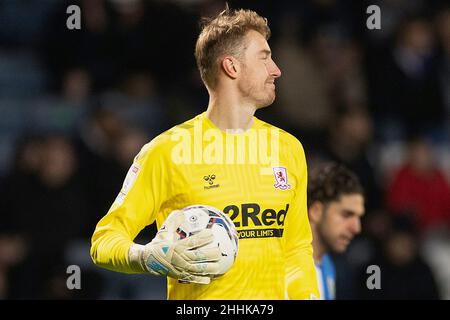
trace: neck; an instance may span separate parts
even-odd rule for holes
[[[218,89],[213,93],[211,93],[207,110],[206,111],[206,116],[220,129],[224,131],[228,129],[234,129],[246,130],[251,128],[253,124],[253,118],[256,108],[254,105],[243,102],[243,101],[229,92],[232,92]]]
[[[315,226],[312,226],[313,240],[313,249],[314,247],[313,253],[313,257],[315,262],[321,262],[321,261],[323,257],[326,252],[326,249],[321,240],[320,240],[316,230]]]

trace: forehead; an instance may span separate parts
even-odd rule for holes
[[[262,50],[270,50],[268,43],[263,35],[258,32],[254,30],[249,30],[251,31],[248,31],[245,37],[246,43],[246,51],[250,53],[258,53]]]
[[[339,210],[344,210],[351,211],[356,214],[360,216],[364,215],[364,199],[362,195],[360,194],[350,194],[346,195],[342,195],[339,199],[338,201],[334,201],[330,206],[330,207],[334,205],[335,208]]]

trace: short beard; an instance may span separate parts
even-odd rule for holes
[[[275,97],[272,98],[266,97],[263,99],[259,99],[252,96],[252,93],[257,92],[256,88],[250,84],[249,83],[249,82],[244,79],[243,83],[243,87],[240,87],[240,91],[244,99],[254,104],[256,109],[259,109],[264,108],[269,106],[274,102],[275,98]]]

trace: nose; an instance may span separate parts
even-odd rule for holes
[[[350,227],[350,231],[351,231],[353,235],[359,234],[361,231],[361,223],[359,217],[355,217],[351,220]]]
[[[275,78],[279,78],[281,75],[281,71],[274,61],[272,59],[272,63],[270,71],[270,75]]]

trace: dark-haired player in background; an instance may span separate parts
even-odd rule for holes
[[[356,175],[348,169],[342,165],[333,162],[321,164],[311,170],[308,185],[308,211],[313,237],[314,258],[321,298],[327,300],[335,299],[335,271],[333,263],[328,254],[330,252],[343,253],[351,241],[361,230],[360,220],[365,211],[363,189]]]

